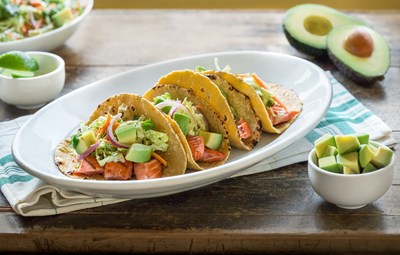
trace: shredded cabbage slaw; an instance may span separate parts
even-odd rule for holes
[[[122,121],[120,114],[112,117],[121,125],[131,125],[136,127],[136,143],[144,144],[152,147],[153,151],[166,151],[168,148],[168,138],[167,134],[153,130],[153,125],[152,121],[144,116],[137,116],[135,120]],[[102,134],[98,140],[96,146],[86,154],[90,154],[94,156],[98,162],[100,166],[104,166],[108,162],[125,162],[125,155],[127,152],[128,148],[114,146],[116,145],[110,142],[111,137],[106,134]],[[84,133],[91,130],[96,133],[98,133],[100,129],[106,122],[106,116],[101,116],[88,125],[81,123],[80,130],[72,136],[72,145],[75,150],[78,141],[77,139]],[[108,126],[113,126],[111,122]],[[113,135],[112,139],[116,139]],[[114,141],[118,143],[118,140]]]
[[[72,14],[72,20],[83,13],[84,8],[79,0],[0,0],[0,42],[6,42],[20,40],[25,38],[39,35],[58,28],[60,25],[55,22],[54,17],[59,13],[67,8],[69,8]]]

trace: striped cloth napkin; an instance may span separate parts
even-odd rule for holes
[[[19,128],[30,116],[25,116],[9,121],[0,123],[0,184],[1,190],[16,213],[25,216],[40,216],[53,215],[126,201],[126,199],[96,198],[79,193],[58,188],[48,184],[37,178],[30,175],[17,166],[11,155],[11,146],[12,140]],[[234,176],[249,175],[274,169],[299,162],[306,161],[309,152],[313,147],[313,143],[317,138],[326,133],[335,134],[347,134],[361,132],[370,134],[370,139],[377,141],[389,146],[393,146],[396,142],[391,136],[391,130],[383,121],[364,106],[356,99],[339,83],[327,72],[333,87],[333,98],[331,106],[325,117],[314,130],[291,146],[247,169]]]

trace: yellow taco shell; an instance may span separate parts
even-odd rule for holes
[[[252,106],[256,114],[260,119],[262,123],[262,130],[268,133],[280,134],[283,132],[294,122],[298,115],[294,118],[289,121],[274,126],[271,121],[267,110],[262,100],[255,90],[241,78],[234,74],[226,72],[217,72],[217,74],[228,82],[236,89],[245,95],[250,98]],[[271,83],[267,83],[270,92],[282,101],[289,110],[301,112],[303,103],[297,94],[293,91],[279,84]]]
[[[165,114],[166,117],[169,121],[174,130],[178,135],[186,151],[188,168],[196,170],[202,170],[222,165],[228,159],[230,152],[230,148],[228,136],[228,132],[223,122],[220,117],[206,101],[199,97],[197,97],[192,89],[186,89],[174,84],[158,84],[144,93],[143,97],[150,101],[154,101],[155,97],[168,93],[173,100],[179,100],[183,101],[185,98],[197,105],[201,106],[200,110],[207,122],[209,127],[209,131],[222,134],[223,136],[223,140],[219,151],[226,155],[225,159],[215,162],[196,162],[194,159],[188,143],[185,136],[177,124],[172,118]]]

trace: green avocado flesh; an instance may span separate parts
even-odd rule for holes
[[[135,143],[131,145],[127,152],[126,157],[127,160],[137,163],[143,163],[149,161],[151,158],[152,151],[153,151],[151,146],[146,145],[142,144]]]
[[[327,47],[326,40],[328,34],[333,28],[347,24],[355,24],[366,25],[365,22],[357,18],[329,7],[317,4],[300,4],[291,8],[286,12],[283,23],[284,32],[290,44],[298,50],[310,55],[317,56],[315,57],[325,56]]]
[[[372,83],[378,80],[382,80],[390,65],[390,49],[388,44],[381,34],[368,27],[355,25],[346,25],[340,27],[334,28],[329,34],[327,38],[327,48],[329,57],[337,68],[344,74],[357,83],[366,84]],[[344,45],[347,39],[356,31],[361,31],[368,34],[372,40],[373,49],[371,56],[361,57],[354,54],[345,49]]]
[[[330,172],[342,174],[356,174],[372,172],[388,166],[391,162],[394,154],[392,150],[385,146],[381,146],[369,140],[369,134],[361,133],[356,134],[342,135],[334,135],[326,134],[317,139],[314,143],[315,147],[315,152],[317,156],[317,163],[320,168]]]

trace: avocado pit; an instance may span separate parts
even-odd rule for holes
[[[326,18],[321,16],[313,15],[311,15],[304,19],[304,20],[303,24],[305,29],[310,33],[314,35],[320,36],[324,36],[327,35],[332,28],[333,27],[331,22]]]
[[[366,58],[371,56],[373,52],[374,48],[373,39],[371,35],[366,30],[361,28],[357,28],[348,36],[344,42],[344,49],[351,54],[359,57]]]

